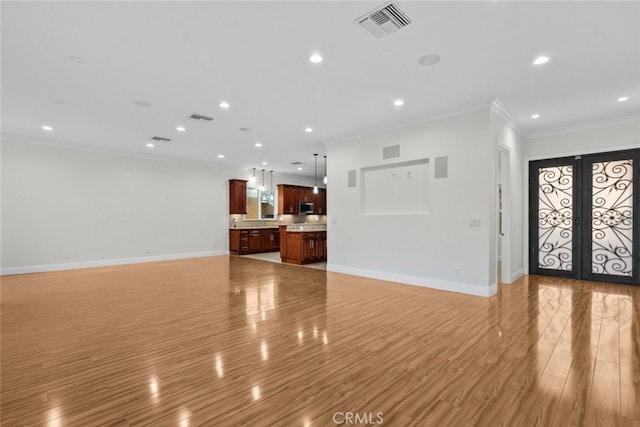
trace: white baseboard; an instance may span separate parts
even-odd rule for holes
[[[522,277],[525,273],[524,274],[524,269],[520,268],[522,269],[517,270],[511,274],[511,283],[515,282],[516,281]]]
[[[77,262],[53,264],[25,266],[4,268],[0,270],[0,276],[33,273],[67,270],[118,265],[134,264],[141,263],[164,261],[191,258],[225,255],[229,254],[229,250],[220,250],[218,251],[208,251],[184,253],[160,255],[152,255],[148,256],[101,260],[81,261]]]
[[[406,284],[472,295],[485,297],[489,297],[497,293],[497,283],[490,285],[490,286],[448,281],[424,277],[399,274],[351,267],[333,264],[327,264],[327,271],[365,277]]]

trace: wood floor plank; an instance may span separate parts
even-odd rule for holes
[[[1,277],[0,420],[3,426],[39,425],[190,426],[204,425],[301,426],[336,426],[333,416],[349,413],[359,419],[380,413],[386,426],[538,425],[561,426],[640,425],[640,288],[528,275],[512,285],[500,285],[497,296],[484,298],[232,256],[223,256],[143,264]]]

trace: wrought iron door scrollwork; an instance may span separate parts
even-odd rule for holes
[[[632,246],[633,242],[633,163],[632,159],[593,163],[592,178],[592,272],[598,274],[631,276],[633,272]]]
[[[572,271],[573,217],[573,169],[572,165],[540,168],[538,172],[539,178],[538,207],[538,260],[539,268]]]

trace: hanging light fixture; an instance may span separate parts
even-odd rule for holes
[[[265,169],[262,169],[262,184],[260,188],[260,191],[264,192],[265,190]]]
[[[273,175],[274,171],[272,169],[270,172],[271,178],[270,195],[270,200],[274,200],[273,185]]]
[[[315,170],[314,168],[314,182],[313,193],[316,194],[318,193],[317,180],[317,158],[318,154],[316,152],[314,155]]]
[[[324,172],[324,176],[323,183],[326,184],[327,184],[327,157],[325,154],[324,159],[325,165]]]
[[[253,175],[250,179],[251,184],[256,182],[256,168],[253,168]]]

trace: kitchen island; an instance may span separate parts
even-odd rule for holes
[[[280,247],[281,261],[284,263],[290,263],[299,265],[320,262],[326,262],[327,258],[326,239],[326,224],[292,224],[290,225],[282,225],[279,227],[280,233]]]

